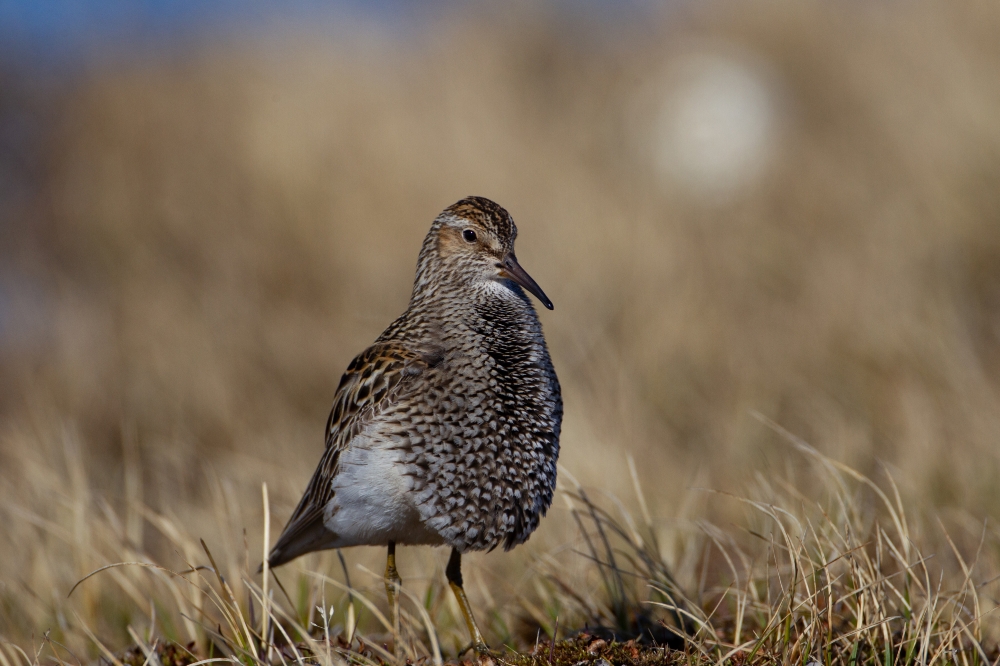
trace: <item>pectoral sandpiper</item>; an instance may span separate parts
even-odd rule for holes
[[[388,546],[385,580],[390,612],[397,616],[395,544],[449,545],[452,550],[445,574],[458,600],[477,653],[488,650],[462,587],[461,553],[503,547],[506,551],[527,540],[553,501],[562,411],[560,389],[535,310],[522,288],[551,310],[553,304],[518,263],[513,249],[517,230],[508,211],[486,198],[468,197],[445,209],[434,221],[422,245],[409,307],[370,346],[353,360],[341,380],[326,428],[326,447],[314,476],[268,559],[272,568],[311,551],[360,545]]]

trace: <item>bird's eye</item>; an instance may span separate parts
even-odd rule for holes
[[[467,229],[463,231],[463,237],[466,242],[472,243],[477,240],[477,236],[476,232],[471,229]]]

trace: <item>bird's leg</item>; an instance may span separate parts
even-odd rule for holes
[[[395,565],[395,542],[391,541],[388,543],[387,564],[384,579],[389,608],[390,618],[392,629],[397,637],[399,628],[398,623],[399,616],[398,609],[398,601],[399,587],[403,584]]]
[[[453,548],[446,570],[446,576],[455,595],[470,633],[473,648],[477,654],[487,654],[489,649],[484,640],[472,613],[471,607],[463,587],[461,571],[461,554],[457,549]]]

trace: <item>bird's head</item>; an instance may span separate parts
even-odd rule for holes
[[[491,200],[480,197],[467,197],[450,206],[439,215],[425,244],[425,250],[433,248],[441,269],[474,286],[480,285],[509,287],[509,282],[516,283],[533,295],[548,309],[553,309],[552,303],[537,284],[519,264],[514,252],[514,245],[517,229],[509,213]]]

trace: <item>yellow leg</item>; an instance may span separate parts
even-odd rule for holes
[[[489,654],[489,648],[485,642],[472,613],[470,605],[462,584],[461,565],[461,555],[457,549],[453,549],[446,570],[446,576],[455,595],[467,625],[472,641],[472,647],[477,654]]]
[[[387,564],[384,579],[388,602],[390,615],[389,619],[395,634],[398,635],[399,626],[398,625],[399,616],[398,609],[398,596],[402,581],[397,571],[395,564],[395,542],[388,542]]]

